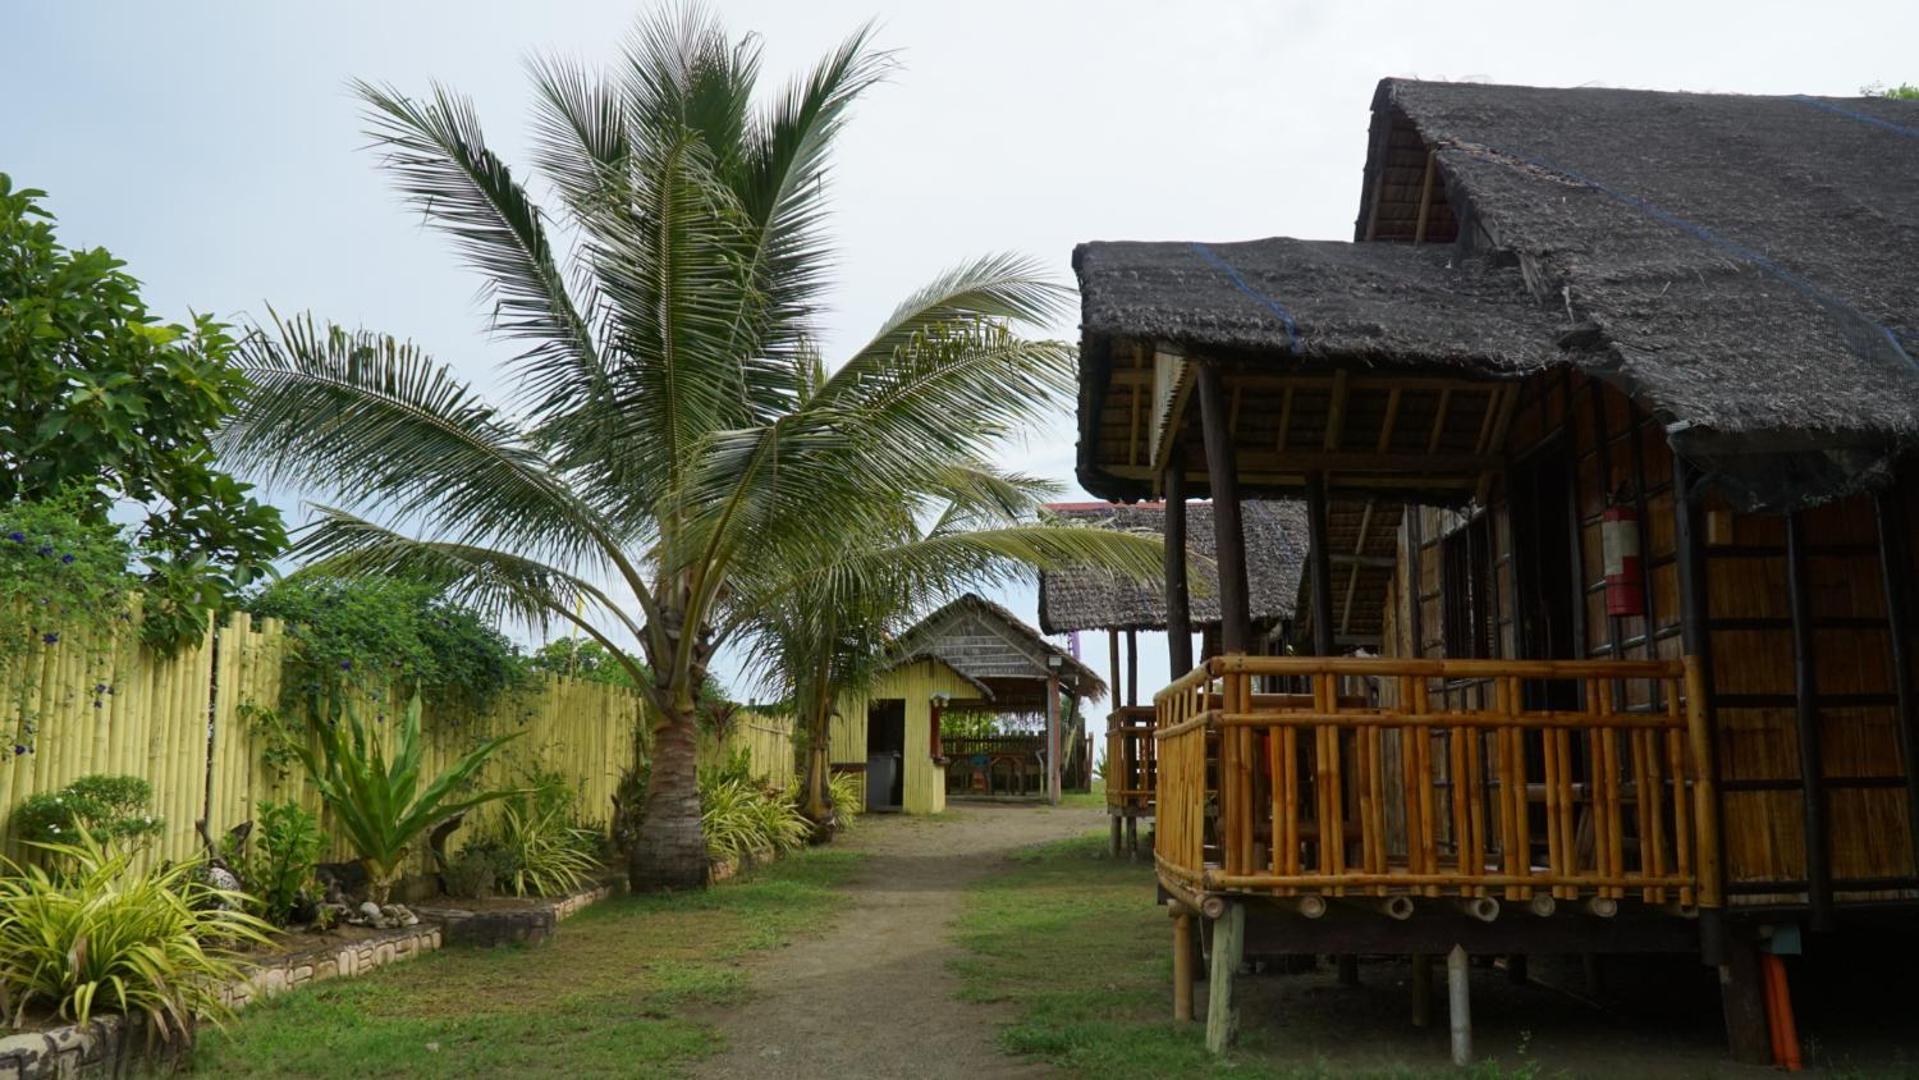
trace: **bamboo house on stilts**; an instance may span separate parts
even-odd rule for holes
[[[1175,908],[1176,1012],[1190,1018],[1194,925],[1211,927],[1209,1044],[1229,1038],[1233,973],[1240,952],[1413,955],[1416,1016],[1426,1005],[1431,958],[1444,956],[1461,1006],[1470,954],[1673,952],[1719,966],[1730,1047],[1742,1061],[1769,1058],[1768,1001],[1779,1014],[1778,965],[1758,950],[1854,929],[1865,915],[1911,919],[1919,902],[1913,582],[1919,414],[1919,103],[1386,82],[1377,93],[1354,242],[1097,243],[1075,252],[1084,305],[1079,480],[1104,499],[1167,499],[1166,533],[1178,534],[1186,498],[1213,498],[1224,651],[1197,666],[1181,650],[1179,580],[1168,584],[1174,678],[1155,698],[1157,877]],[[1241,500],[1303,497],[1308,510],[1310,598],[1297,656],[1267,656],[1252,632]],[[1339,524],[1368,512],[1397,514],[1396,564],[1377,589],[1385,624],[1378,658],[1343,655]],[[1470,1056],[1470,1024],[1455,1014],[1454,1055]]]
[[[1114,700],[1105,738],[1105,797],[1111,824],[1113,853],[1139,854],[1138,835],[1140,819],[1151,818],[1156,749],[1152,735],[1153,705],[1142,703],[1139,680],[1138,632],[1167,629],[1169,604],[1163,591],[1119,578],[1098,568],[1068,567],[1039,573],[1039,625],[1047,635],[1097,630],[1106,632]],[[1276,646],[1291,638],[1306,550],[1304,506],[1294,501],[1253,502],[1241,507],[1248,562],[1248,607],[1253,639]],[[1202,636],[1202,656],[1218,655],[1221,624],[1211,505],[1199,502],[1187,509],[1183,544],[1170,535],[1168,551],[1184,551],[1191,576],[1186,597],[1186,626]],[[1056,503],[1045,507],[1048,515],[1083,524],[1155,535],[1164,533],[1164,503],[1100,503]],[[1393,563],[1390,546],[1373,563],[1390,569]],[[1370,630],[1376,647],[1378,610],[1375,603]],[[1366,612],[1360,612],[1361,630],[1367,629]],[[1379,530],[1390,545],[1391,529]]]

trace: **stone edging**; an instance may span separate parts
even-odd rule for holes
[[[558,922],[623,889],[623,883],[603,883],[560,899],[509,912],[474,913],[457,909],[413,908],[422,920],[417,926],[388,930],[358,941],[323,945],[272,959],[226,989],[222,996],[235,1009],[318,981],[366,974],[384,965],[403,961],[447,945],[545,940]],[[144,1040],[129,1037],[129,1022],[121,1015],[102,1015],[86,1025],[69,1025],[40,1032],[23,1032],[0,1037],[0,1080],[40,1080],[118,1071],[140,1050]],[[484,920],[487,926],[506,922],[505,935],[488,941],[472,923]]]

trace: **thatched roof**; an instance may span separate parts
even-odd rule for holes
[[[1158,586],[1143,586],[1095,569],[1072,569],[1040,573],[1039,614],[1041,628],[1048,633],[1103,629],[1154,630],[1166,628],[1164,593]],[[1306,555],[1307,537],[1303,505],[1292,501],[1244,502],[1242,519],[1246,540],[1252,618],[1257,622],[1277,622],[1293,618]],[[1191,618],[1195,629],[1220,623],[1212,503],[1192,502],[1186,508]],[[1050,505],[1046,511],[1061,518],[1156,536],[1164,534],[1164,503],[1082,503]]]
[[[1105,685],[1093,670],[1050,642],[1006,608],[974,594],[966,594],[936,610],[902,634],[895,645],[895,667],[923,659],[938,659],[982,691],[982,697],[1005,709],[1043,708],[1046,683],[1055,657],[1064,693],[1095,701],[1105,695]]]
[[[1562,360],[1619,385],[1667,423],[1677,447],[1745,505],[1794,505],[1834,497],[1875,483],[1919,434],[1919,102],[1423,83],[1388,78],[1379,87],[1357,239],[1409,239],[1427,149],[1433,150],[1443,198],[1430,216],[1428,245],[1271,240],[1240,244],[1084,244],[1074,255],[1083,295],[1084,382],[1103,382],[1111,341],[1124,337],[1177,343],[1207,354],[1277,363],[1295,355],[1356,364],[1472,369],[1503,378]],[[1127,489],[1091,466],[1082,432],[1082,484],[1103,495]]]

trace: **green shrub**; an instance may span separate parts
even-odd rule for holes
[[[602,864],[600,830],[580,823],[578,796],[566,774],[535,769],[528,774],[521,790],[503,800],[500,819],[464,848],[489,859],[497,871],[495,886],[516,896],[564,894],[578,889]]]
[[[717,771],[701,778],[702,829],[710,857],[717,859],[741,859],[774,854],[803,846],[812,826],[784,793],[769,791],[750,779],[743,780]]]
[[[853,827],[859,814],[863,809],[863,789],[858,777],[851,773],[839,773],[829,777],[829,791],[839,828],[845,830]]]
[[[485,899],[494,895],[499,881],[513,871],[512,863],[507,854],[491,842],[481,841],[468,844],[449,861],[443,873],[443,880],[446,891],[450,896],[474,899]]]
[[[152,785],[138,776],[93,774],[79,778],[57,792],[36,794],[24,800],[14,812],[13,820],[21,840],[38,846],[72,844],[84,832],[104,844],[122,844],[136,848],[162,832],[165,826],[164,820],[151,814]]]
[[[245,849],[229,856],[254,902],[249,909],[273,924],[285,927],[300,912],[314,907],[320,892],[313,871],[327,841],[316,816],[291,801],[283,803],[263,802]]]
[[[243,973],[230,948],[239,943],[265,944],[271,927],[241,910],[247,897],[202,883],[198,862],[171,863],[152,869],[136,869],[136,854],[94,839],[83,831],[74,843],[41,846],[58,856],[66,871],[56,878],[39,866],[18,866],[2,859],[6,872],[0,874],[0,987],[17,1023],[31,1005],[53,1008],[62,1019],[85,1023],[99,1010],[144,1017],[161,1041],[190,1041],[197,1019],[222,1020],[229,1012],[220,991]]]
[[[403,713],[392,760],[351,708],[338,719],[314,723],[319,750],[303,745],[298,750],[311,778],[368,873],[370,900],[385,905],[416,840],[434,826],[461,811],[513,794],[511,788],[458,798],[453,794],[469,782],[490,757],[520,732],[488,738],[431,782],[422,783],[421,702],[416,695]]]

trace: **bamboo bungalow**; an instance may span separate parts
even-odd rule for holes
[[[1039,574],[1039,616],[1041,629],[1049,634],[1104,630],[1108,638],[1109,668],[1114,680],[1114,707],[1108,718],[1105,763],[1105,792],[1114,852],[1138,852],[1138,820],[1151,816],[1154,775],[1153,707],[1140,704],[1137,633],[1167,628],[1167,603],[1164,593],[1094,568],[1065,568]],[[1248,502],[1242,508],[1248,561],[1249,611],[1254,641],[1277,646],[1292,636],[1305,554],[1305,507],[1296,501]],[[1211,505],[1197,502],[1188,508],[1184,543],[1168,549],[1185,551],[1193,581],[1188,596],[1188,625],[1202,635],[1204,657],[1218,654],[1220,619]],[[1160,503],[1117,504],[1099,502],[1051,504],[1045,510],[1057,518],[1096,526],[1159,535],[1164,531],[1164,506]],[[1383,604],[1361,605],[1359,630],[1370,630],[1376,646]],[[1381,528],[1378,535],[1389,545],[1383,554],[1372,554],[1369,573],[1392,570],[1391,529]]]
[[[831,732],[831,758],[835,772],[862,774],[866,810],[923,814],[944,811],[949,785],[962,792],[1030,794],[1057,802],[1064,779],[1059,767],[1076,744],[1081,771],[1091,772],[1083,739],[1062,730],[1062,717],[1081,713],[1072,701],[1102,698],[1106,689],[1095,673],[998,604],[970,594],[945,605],[901,635],[893,650],[896,658],[865,692],[845,695],[836,705]],[[962,741],[941,739],[943,713],[1006,714],[1045,717],[1043,734]]]
[[[1090,243],[1074,253],[1083,296],[1079,480],[1110,500],[1168,499],[1170,534],[1189,496],[1214,499],[1225,652],[1194,669],[1175,626],[1174,680],[1157,696],[1159,881],[1176,906],[1176,1010],[1190,1016],[1189,937],[1196,916],[1216,928],[1209,1042],[1225,1042],[1235,951],[1415,954],[1419,968],[1445,953],[1462,993],[1467,953],[1689,951],[1720,967],[1730,1043],[1740,1059],[1768,1058],[1767,1002],[1779,1009],[1781,966],[1756,951],[1851,928],[1867,912],[1911,918],[1919,899],[1912,529],[1919,402],[1919,103],[1387,81],[1376,94],[1354,242]],[[1240,500],[1300,497],[1308,506],[1312,657],[1254,657]],[[1380,505],[1405,506],[1381,658],[1340,657],[1335,520]]]

